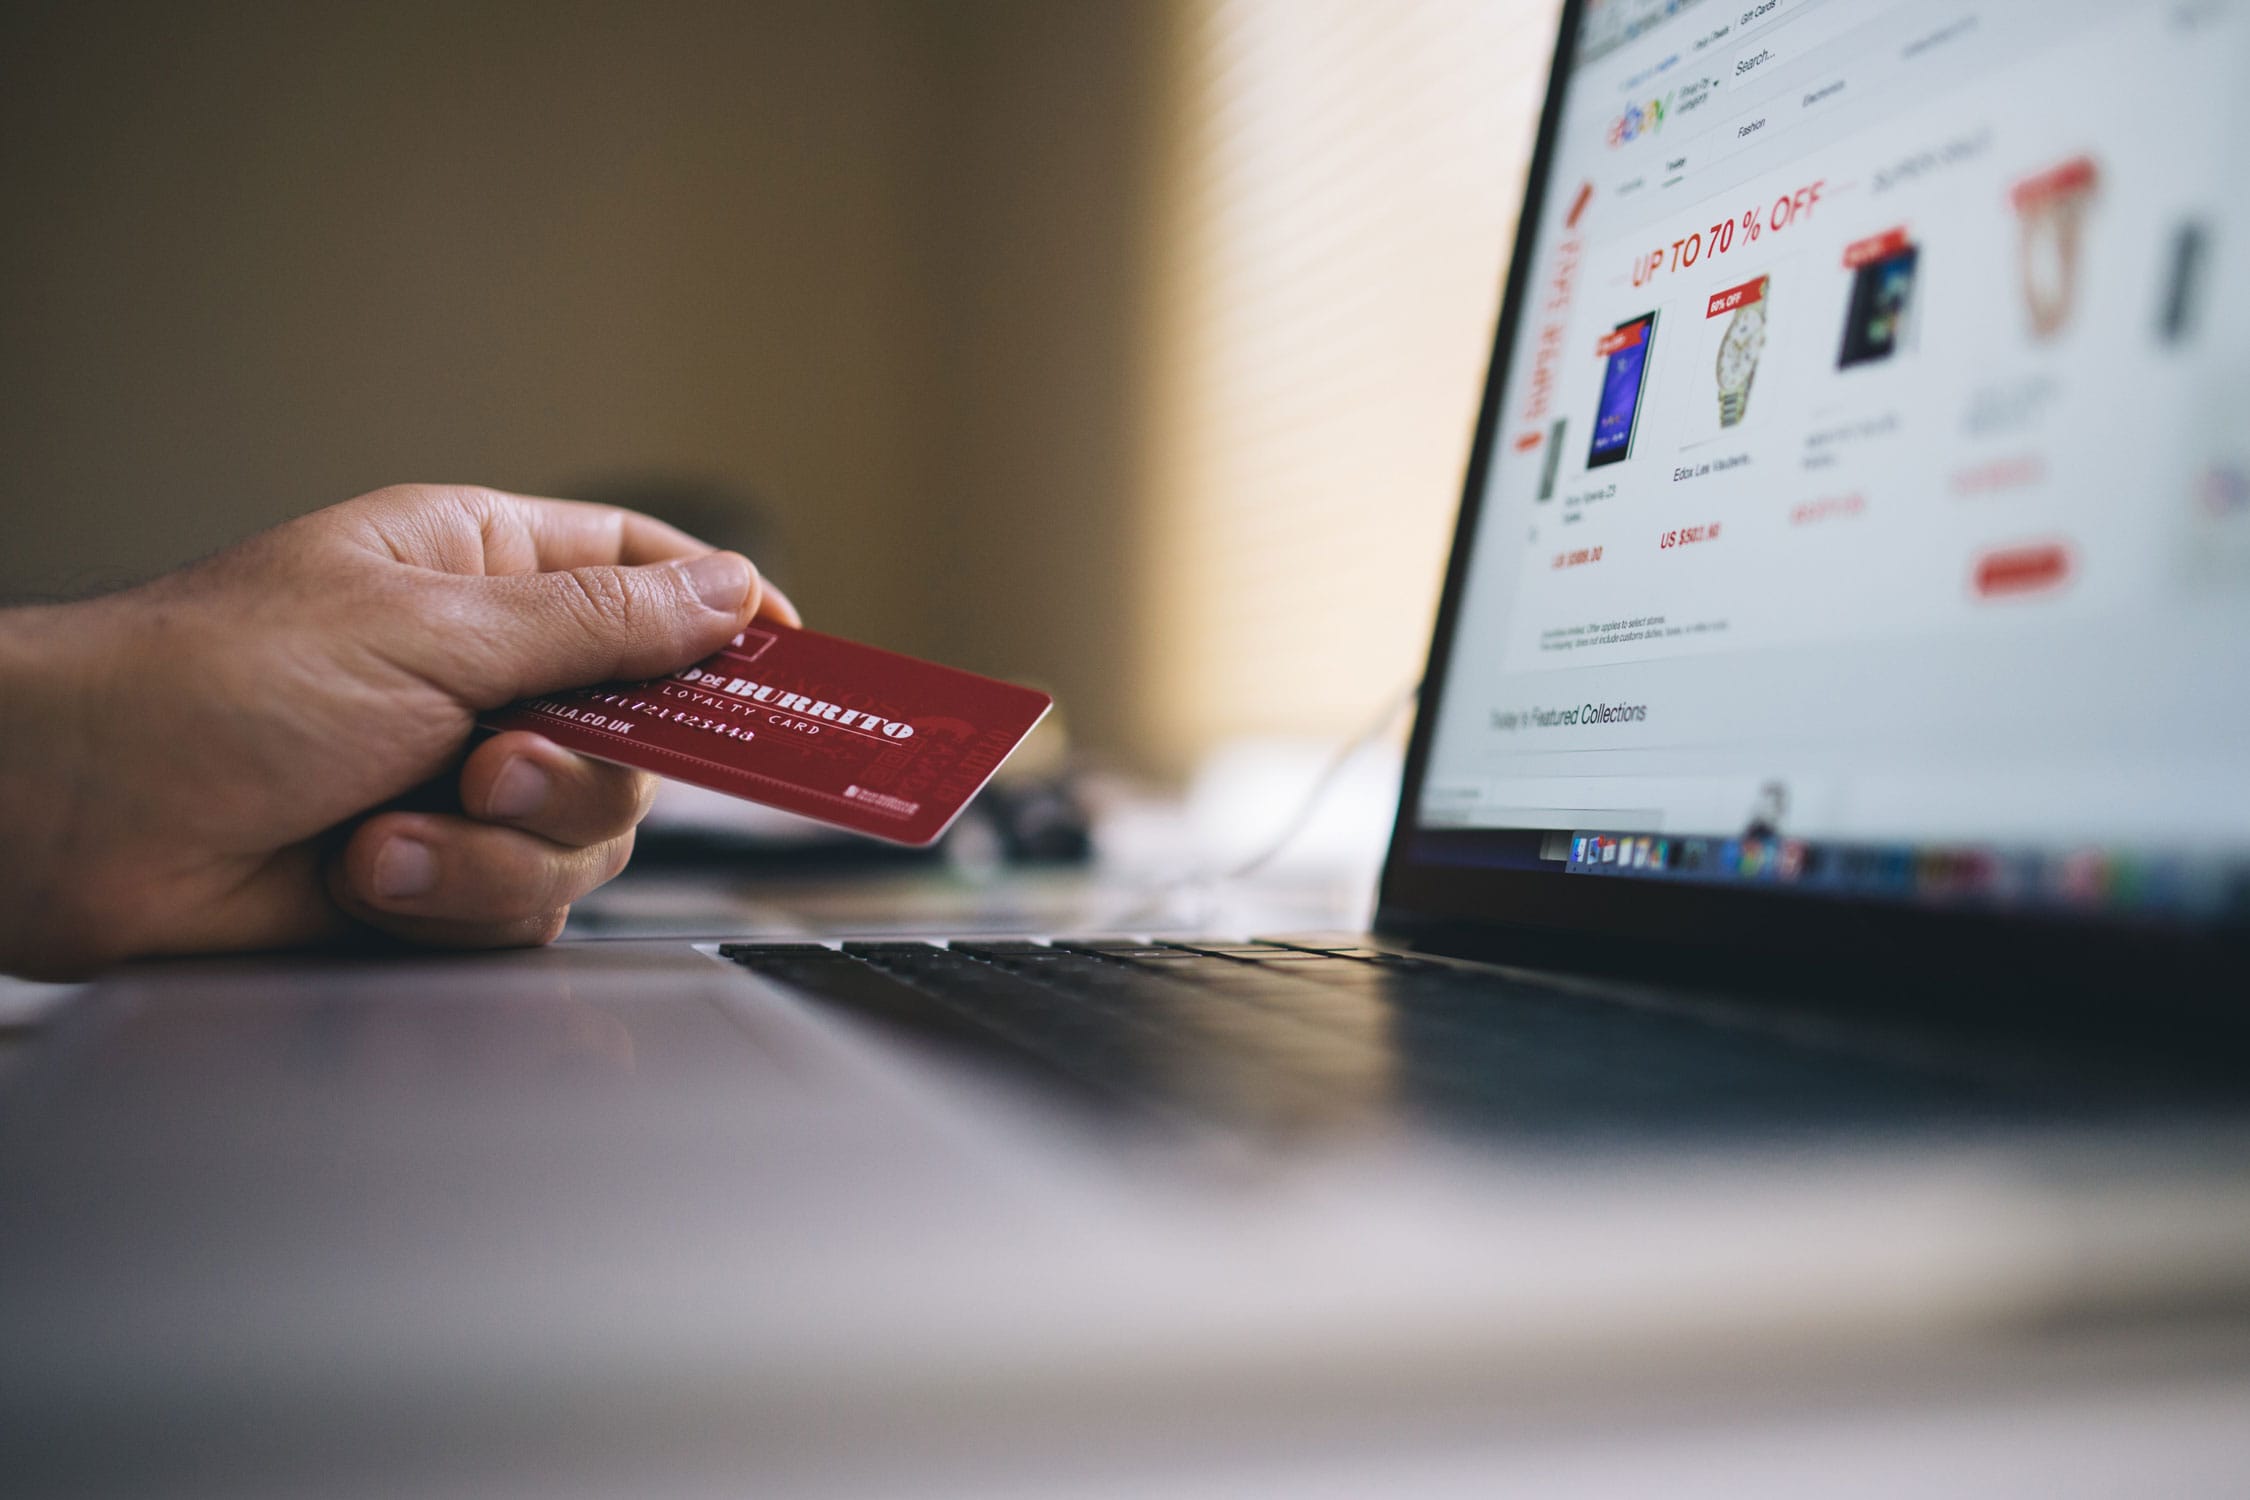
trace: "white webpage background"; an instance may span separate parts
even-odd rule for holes
[[[2212,504],[2211,474],[2250,472],[2250,305],[2227,272],[2241,263],[2250,138],[2241,100],[2250,29],[2239,3],[1784,3],[1691,60],[1688,46],[1742,12],[1703,4],[1581,74],[1568,99],[1545,205],[1421,809],[1425,826],[1739,831],[1764,783],[1787,784],[1790,834],[1812,838],[2231,848],[2250,843],[2242,754],[2250,734],[2250,514]],[[2018,279],[2014,184],[2079,155],[2097,163],[2072,322],[2051,340],[2033,339]],[[1920,249],[1909,347],[1873,365],[1837,369],[1851,280],[1843,247],[1899,226]],[[1581,183],[1593,184],[1551,412],[1567,424],[1553,500],[1535,500],[1546,448],[1517,451],[1541,294]],[[1653,308],[1658,320],[1631,460],[1588,472],[1585,459],[1602,370],[1598,338]],[[1720,430],[1708,296],[1769,275],[1767,340],[1741,426]],[[1621,148],[1603,142],[1622,106],[1764,51],[1753,78]],[[1670,243],[1819,181],[1811,212],[1689,268],[1669,265]],[[2062,545],[2072,570],[2059,586],[1992,598],[1974,588],[1978,560],[1997,549]],[[2192,220],[2207,234],[2196,319],[2179,344],[2158,338],[2175,233]],[[1606,703],[1644,711],[1626,722],[1555,723],[1569,711]],[[1664,532],[1715,523],[1716,539],[1666,549]],[[1975,477],[2030,464],[2031,481],[1981,488]],[[1634,258],[1658,247],[1668,265],[1635,287]],[[1828,442],[1810,469],[1808,435],[1878,431]],[[1599,546],[1600,562],[1557,568],[1556,558]],[[1675,477],[1720,456],[1748,461],[1690,478]],[[1769,120],[1739,149],[1741,123]]]

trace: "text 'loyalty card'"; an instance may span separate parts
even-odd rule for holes
[[[1048,710],[1052,699],[1041,692],[812,632],[758,622],[705,662],[664,679],[531,699],[484,716],[488,729],[529,729],[573,750],[899,843],[918,845],[936,840]]]

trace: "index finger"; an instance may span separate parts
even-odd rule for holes
[[[485,527],[486,568],[488,572],[550,571],[611,564],[638,565],[698,557],[716,550],[708,543],[652,517],[620,506],[492,492],[520,528],[520,542],[528,545],[528,561],[521,546],[511,546],[505,528]],[[800,627],[802,618],[793,602],[768,580],[761,579],[762,593],[757,615]],[[522,562],[520,566],[501,566],[494,559],[498,549],[506,562]]]
[[[493,502],[483,518],[487,572],[561,571],[584,566],[638,565],[692,558],[716,550],[708,543],[653,517],[620,506],[492,492]]]

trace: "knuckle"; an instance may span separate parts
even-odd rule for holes
[[[479,485],[447,485],[442,490],[457,503],[480,514],[504,509],[509,497],[491,487]]]
[[[583,566],[569,570],[567,576],[573,588],[575,604],[589,624],[605,631],[631,630],[640,613],[637,599],[619,569],[602,566]]]
[[[382,487],[357,497],[347,504],[394,518],[429,517],[451,509],[473,516],[480,514],[480,497],[486,493],[471,487],[430,483],[401,483]]]
[[[348,503],[373,508],[404,508],[422,504],[428,499],[430,487],[422,484],[404,483],[383,486],[365,493]]]

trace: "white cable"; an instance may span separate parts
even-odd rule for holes
[[[1421,684],[1419,678],[1384,703],[1380,713],[1336,752],[1274,836],[1252,856],[1224,870],[1198,869],[1162,882],[1147,891],[1133,907],[1102,926],[1127,927],[1150,913],[1160,911],[1176,894],[1202,886],[1217,888],[1249,878],[1272,862],[1307,828],[1337,781],[1353,760],[1388,733],[1419,696]]]
[[[1226,871],[1207,877],[1221,884],[1247,879],[1280,855],[1310,824],[1323,801],[1349,764],[1390,730],[1399,717],[1415,702],[1420,690],[1419,679],[1384,704],[1383,711],[1337,753],[1317,777],[1295,811],[1273,839],[1255,855]]]

